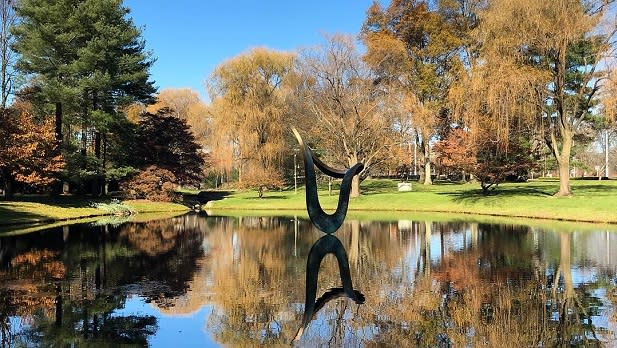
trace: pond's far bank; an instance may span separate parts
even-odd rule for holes
[[[572,180],[573,197],[553,197],[552,193],[556,192],[558,185],[557,181],[533,181],[526,183],[516,183],[502,184],[495,193],[487,196],[481,194],[478,185],[444,183],[428,186],[413,183],[413,192],[397,192],[397,182],[392,180],[367,180],[362,183],[363,195],[350,201],[348,216],[359,216],[366,214],[395,217],[423,214],[450,214],[483,216],[491,218],[543,219],[545,224],[555,221],[579,222],[617,225],[617,180],[603,181]],[[188,212],[190,208],[181,204],[141,200],[114,202],[109,199],[89,199],[82,197],[54,197],[40,196],[11,201],[0,201],[0,226],[44,224],[86,218],[94,219],[114,215],[113,206],[118,204],[140,215],[145,213]],[[222,214],[243,212],[247,215],[261,214],[276,215],[290,211],[297,215],[306,215],[305,191],[299,187],[297,193],[293,190],[267,192],[261,200],[254,191],[211,191],[189,198],[189,201],[209,201],[202,208]],[[335,210],[338,199],[336,188],[330,196],[325,188],[318,193],[323,208],[331,213]]]
[[[509,183],[500,185],[499,189],[489,196],[482,195],[477,185],[469,184],[441,184],[426,186],[414,183],[412,192],[397,192],[395,180],[368,180],[363,183],[364,195],[351,199],[349,206],[350,212],[380,212],[396,214],[421,213],[438,213],[467,214],[502,217],[610,224],[617,224],[617,181],[596,181],[572,180],[573,197],[553,197],[552,194],[557,191],[558,181],[532,181],[525,183]],[[279,211],[305,211],[304,191],[299,189],[296,194],[293,190],[268,192],[263,199],[257,198],[257,194],[251,191],[233,192],[221,200],[209,202],[207,209],[218,211],[234,211],[251,210],[272,211],[272,215]],[[332,213],[337,206],[338,194],[328,195],[328,190],[322,190],[319,197],[322,207]]]

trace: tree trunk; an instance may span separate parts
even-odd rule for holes
[[[95,156],[99,161],[97,164],[97,168],[95,177],[92,182],[92,195],[96,197],[101,196],[102,191],[103,181],[100,162],[101,158],[101,131],[95,131],[94,136],[94,148]]]
[[[566,131],[561,134],[563,134],[562,147],[561,154],[555,156],[557,160],[559,167],[559,172],[560,186],[559,190],[554,196],[571,196],[572,194],[570,187],[570,156],[572,144],[572,137],[571,133]]]
[[[350,195],[351,198],[359,197],[361,193],[360,186],[360,173],[352,178],[351,190]],[[350,168],[354,165],[360,162],[356,153],[353,155],[348,157],[348,163]]]
[[[352,181],[352,185],[351,190],[350,197],[359,197],[360,195],[360,179],[359,175],[357,175],[353,177]]]
[[[97,159],[101,159],[101,132],[99,131],[95,131],[95,152],[95,156]]]
[[[5,180],[4,195],[5,199],[11,199],[13,196],[14,192],[14,188],[13,179],[5,174]]]
[[[559,165],[560,189],[554,196],[572,196],[569,183],[570,169],[570,156],[574,133],[572,117],[567,115],[566,109],[566,94],[565,90],[566,86],[567,62],[567,42],[561,41],[559,45],[559,49],[557,57],[555,73],[555,104],[557,112],[557,118],[556,123],[558,126],[562,144],[561,151],[559,151],[559,145],[556,139],[555,126],[552,127],[551,138],[551,143],[552,151]]]
[[[424,180],[423,184],[426,185],[432,185],[431,170],[430,148],[430,143],[429,145],[428,141],[423,141],[423,145],[424,165]]]
[[[569,176],[569,159],[563,159],[559,161],[559,178],[560,184],[559,191],[554,196],[571,196],[572,194],[570,189]]]
[[[426,185],[432,185],[431,170],[431,166],[430,162],[425,162],[424,167],[424,180],[423,184]]]

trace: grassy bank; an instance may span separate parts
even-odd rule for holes
[[[526,183],[513,183],[503,184],[492,194],[484,196],[477,184],[462,184],[440,183],[430,186],[413,183],[413,192],[398,192],[396,180],[368,180],[362,183],[363,196],[351,200],[349,217],[366,215],[399,218],[421,214],[469,214],[498,217],[509,217],[617,224],[617,181],[572,180],[573,197],[552,197],[558,188],[558,181],[533,181]],[[94,218],[112,214],[107,206],[110,200],[95,200],[69,196],[52,198],[42,197],[23,197],[14,201],[0,201],[0,226],[20,224],[40,224],[84,218]],[[255,191],[223,192],[208,192],[210,201],[205,208],[218,215],[250,214],[269,215],[306,215],[304,190],[300,188],[296,194],[293,190],[267,192],[261,200]],[[124,201],[123,205],[142,216],[165,213],[174,214],[188,211],[187,207],[181,204],[141,201]],[[324,186],[320,191],[320,202],[326,211],[333,212],[338,200],[338,187],[334,187],[333,195],[329,195]]]
[[[0,225],[48,223],[60,221],[109,215],[114,212],[106,208],[110,200],[95,200],[77,197],[66,196],[62,197],[40,197],[20,197],[19,200],[9,201],[0,201]],[[121,203],[132,211],[138,213],[151,213],[184,211],[188,211],[187,207],[180,204],[159,202],[139,201],[126,201]]]
[[[413,183],[413,192],[397,192],[396,180],[368,180],[362,183],[363,195],[350,201],[350,212],[372,211],[377,212],[424,212],[470,214],[524,218],[545,219],[617,224],[617,181],[572,180],[573,197],[552,197],[553,193],[558,190],[558,181],[531,181],[527,183],[509,183],[500,185],[497,190],[487,196],[482,194],[478,184],[455,184],[445,183],[428,186]],[[221,200],[209,202],[208,208],[214,212],[224,214],[224,210],[264,210],[276,215],[278,211],[305,210],[304,191],[299,189],[296,195],[293,190],[268,192],[262,200],[252,191],[231,193]],[[320,190],[320,202],[325,209],[331,212],[335,209],[338,197],[335,192],[329,197],[327,190]]]

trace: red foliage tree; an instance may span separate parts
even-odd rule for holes
[[[498,140],[494,138],[489,130],[480,128],[472,132],[458,127],[450,130],[445,139],[436,143],[434,147],[437,154],[437,160],[444,168],[471,173],[479,181],[484,194],[486,194],[508,178],[519,179],[525,179],[528,172],[537,165],[536,156],[537,150],[529,140],[529,136],[522,134],[522,130],[511,128],[511,136],[506,139]]]
[[[436,159],[439,164],[446,169],[463,172],[463,180],[465,180],[465,172],[472,173],[476,166],[477,162],[475,146],[469,132],[459,127],[450,130],[447,136],[444,140],[438,141],[434,146],[434,150],[437,155]]]
[[[176,177],[171,171],[155,166],[149,166],[131,179],[121,184],[121,189],[124,193],[126,198],[133,199],[148,199],[154,201],[177,201],[180,195],[175,192],[177,181]]]

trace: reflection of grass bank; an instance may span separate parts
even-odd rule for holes
[[[18,201],[0,201],[0,225],[31,224],[47,223],[68,220],[118,214],[117,210],[111,209],[107,209],[110,207],[109,200],[90,200],[82,198],[64,197],[58,197],[54,198],[46,197],[28,197]],[[131,211],[139,214],[148,213],[175,212],[185,212],[189,209],[184,205],[172,203],[143,201],[126,201],[121,204]],[[99,203],[99,208],[96,207],[96,203]]]
[[[578,180],[572,181],[573,197],[552,197],[558,188],[558,181],[534,181],[526,183],[509,183],[500,185],[497,191],[487,196],[483,196],[477,184],[441,184],[426,186],[414,183],[412,192],[396,192],[396,181],[386,180],[367,180],[362,185],[364,195],[350,201],[350,216],[356,212],[378,212],[400,218],[409,213],[443,213],[485,215],[499,217],[529,218],[617,224],[617,181],[588,181]],[[267,199],[257,199],[255,192],[237,192],[219,201],[210,202],[208,209],[223,216],[223,210],[233,210],[240,211],[255,210],[270,211],[269,215],[279,215],[279,211],[305,210],[304,190],[298,190],[297,195],[292,191],[268,192]],[[325,210],[333,213],[339,196],[328,196],[327,190],[320,190],[320,201]]]
[[[617,232],[617,225],[610,223],[577,222],[571,221],[524,218],[471,214],[424,212],[402,211],[372,211],[352,210],[347,213],[346,221],[374,221],[391,222],[396,223],[400,221],[418,221],[447,222],[449,223],[459,221],[467,223],[492,224],[513,225],[523,225],[540,228],[545,230],[568,231],[612,231]],[[268,216],[280,216],[289,218],[290,220],[295,218],[308,220],[308,215],[307,211],[289,210],[210,210],[206,211],[209,215],[216,216],[244,217],[251,216],[259,217]]]

